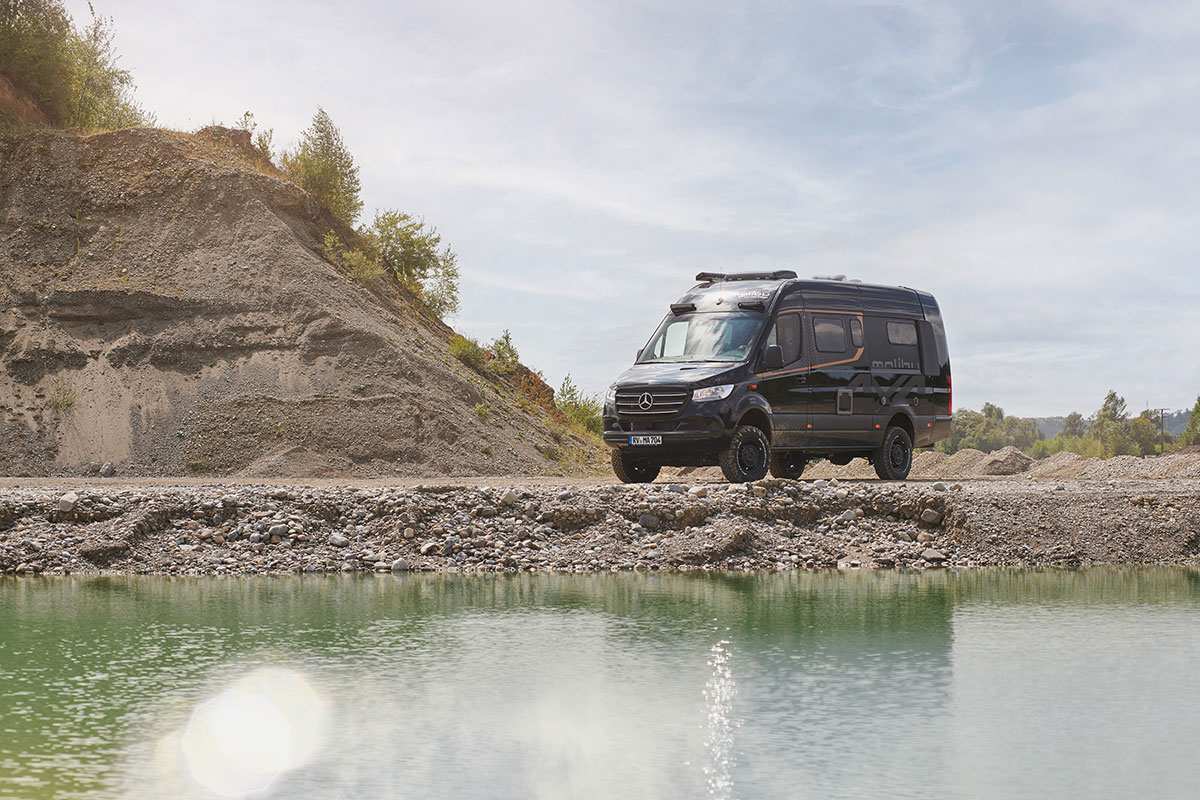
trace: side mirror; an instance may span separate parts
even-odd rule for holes
[[[642,354],[644,350],[644,348],[639,348],[637,351],[635,358],[635,363],[640,360]]]
[[[764,349],[762,361],[764,368],[770,370],[782,368],[784,365],[784,361],[781,347],[778,345],[770,345]]]

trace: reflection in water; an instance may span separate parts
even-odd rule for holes
[[[0,580],[0,798],[271,796],[275,797],[638,797],[992,797],[1077,795],[1183,797],[1200,776],[1188,747],[1200,737],[1200,703],[1192,681],[1200,655],[1200,583],[1188,569],[1099,569],[1082,571],[715,575],[320,576],[285,578],[88,578]]]
[[[180,739],[179,748],[190,775],[199,785],[221,797],[238,797],[265,793],[280,776],[305,764],[315,755],[325,733],[326,703],[301,674],[293,670],[262,668],[254,671],[195,709]],[[170,755],[176,736],[168,736],[159,751]],[[177,778],[168,762],[165,779]]]
[[[705,768],[708,796],[717,800],[724,800],[733,796],[733,786],[730,772],[733,756],[734,724],[731,718],[732,703],[736,687],[730,664],[730,653],[725,648],[729,641],[720,641],[712,646],[712,655],[708,663],[713,672],[704,689],[707,713],[707,735],[705,744],[708,750],[708,764]]]

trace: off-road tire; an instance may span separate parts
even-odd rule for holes
[[[882,443],[875,451],[872,460],[877,475],[884,480],[905,480],[911,470],[913,450],[911,437],[905,429],[899,426],[892,426],[887,429]]]
[[[719,462],[725,477],[730,483],[741,483],[759,480],[766,476],[770,461],[770,443],[761,429],[747,424],[736,428],[733,433],[728,447],[720,453]]]
[[[790,452],[772,452],[770,462],[770,472],[774,477],[784,479],[799,479],[803,473],[808,463],[807,457],[803,453],[792,451]]]
[[[661,469],[660,465],[652,464],[643,457],[620,450],[614,450],[611,455],[612,468],[617,478],[624,483],[648,483],[654,481]]]

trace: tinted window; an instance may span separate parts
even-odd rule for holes
[[[849,320],[851,342],[853,347],[858,348],[863,347],[863,329],[861,319],[854,317]]]
[[[917,345],[917,334],[915,325],[912,321],[900,322],[895,322],[889,321],[886,326],[887,330],[887,337],[890,344],[901,346],[913,346]]]
[[[828,353],[843,353],[846,349],[846,332],[843,320],[836,317],[819,316],[814,319],[814,341],[818,351]]]
[[[768,335],[766,346],[777,345],[781,348],[784,364],[790,364],[800,359],[801,349],[801,334],[800,317],[797,313],[780,315]]]

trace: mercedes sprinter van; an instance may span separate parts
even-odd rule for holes
[[[613,470],[623,482],[652,482],[663,466],[720,466],[729,482],[761,480],[769,471],[778,478],[799,478],[810,459],[825,458],[838,465],[865,456],[883,480],[904,480],[910,471],[913,447],[927,447],[949,436],[952,410],[952,383],[946,335],[938,305],[930,293],[912,289],[847,281],[841,276],[800,281],[792,270],[763,273],[699,273],[696,285],[673,305],[632,365],[610,387],[605,398],[603,438],[611,449]]]

